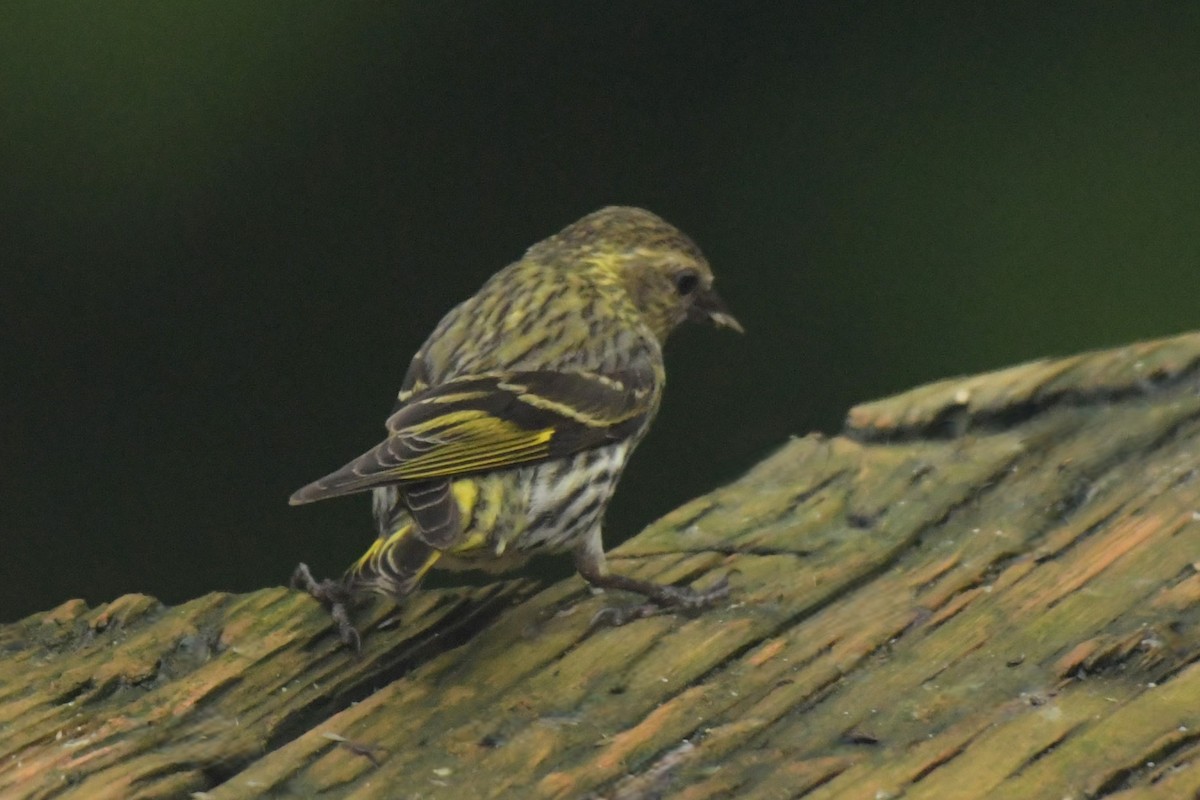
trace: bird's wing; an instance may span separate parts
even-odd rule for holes
[[[656,409],[661,381],[650,366],[607,374],[584,371],[527,371],[489,374],[456,379],[414,395],[387,420],[388,438],[343,468],[299,490],[290,498],[293,505],[364,490],[384,484],[423,481],[500,469],[556,458],[626,438],[639,431]]]

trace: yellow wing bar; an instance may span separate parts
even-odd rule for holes
[[[412,395],[387,421],[388,438],[341,469],[305,487],[292,496],[291,503],[297,504],[364,490],[383,484],[412,482],[496,470],[551,459],[627,438],[641,431],[656,410],[661,390],[661,375],[647,368],[605,374],[583,371],[529,371],[491,374],[457,379]]]

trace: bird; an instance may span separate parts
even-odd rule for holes
[[[689,237],[654,213],[631,206],[611,206],[595,211],[529,248],[523,257],[494,274],[476,294],[446,313],[411,361],[381,442],[339,469],[299,489],[289,498],[292,506],[370,490],[377,538],[340,579],[317,580],[303,562],[295,570],[292,583],[327,606],[343,642],[359,650],[362,641],[348,610],[361,593],[374,591],[398,602],[411,593],[432,567],[503,572],[519,567],[535,553],[573,553],[576,570],[592,587],[628,591],[645,596],[645,605],[605,610],[612,625],[660,611],[708,609],[729,594],[727,577],[706,590],[647,582],[610,571],[602,543],[602,519],[627,461],[657,415],[665,384],[663,345],[684,320],[744,331],[713,287],[714,276],[708,261]]]

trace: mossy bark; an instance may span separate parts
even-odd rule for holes
[[[383,602],[361,612],[368,629],[361,659],[341,647],[323,610],[307,596],[278,587],[243,595],[211,594],[173,608],[133,595],[93,609],[76,600],[0,629],[0,796],[8,798],[474,797],[571,798],[1182,798],[1200,794],[1200,333],[942,382],[851,410],[843,436],[795,438],[738,481],[675,511],[611,554],[614,567],[639,577],[707,584],[728,573],[735,589],[729,603],[693,618],[663,614],[614,628],[590,628],[592,615],[619,596],[593,596],[576,577],[548,587],[517,579],[474,590],[418,592],[394,619]]]

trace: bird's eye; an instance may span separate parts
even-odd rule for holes
[[[675,287],[679,295],[684,296],[691,294],[699,285],[699,278],[697,274],[689,270],[685,270],[675,277]]]

